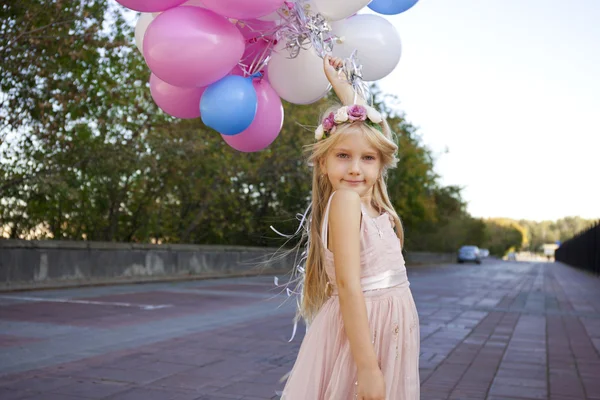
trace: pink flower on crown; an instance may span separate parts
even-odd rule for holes
[[[328,132],[335,126],[334,114],[332,112],[324,119],[322,124],[325,131]]]
[[[353,105],[349,107],[348,108],[348,116],[350,121],[365,121],[367,117],[367,112],[366,108],[360,105]]]

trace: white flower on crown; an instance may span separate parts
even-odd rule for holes
[[[348,121],[349,117],[346,106],[345,106],[338,109],[334,117],[334,121],[337,123],[343,123]]]
[[[315,132],[315,138],[316,140],[320,140],[323,138],[324,134],[324,129],[322,124],[320,125],[319,125]]]
[[[367,114],[367,118],[372,122],[378,124],[382,122],[383,118],[379,112],[373,108],[369,106],[366,106]]]

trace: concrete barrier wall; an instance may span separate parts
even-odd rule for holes
[[[413,265],[430,264],[442,264],[455,263],[457,255],[454,253],[444,253],[422,252],[406,252],[405,256],[405,260],[407,264]]]
[[[285,274],[290,271],[294,261],[294,254],[285,255],[283,250],[278,253],[280,256],[266,263],[275,253],[277,249],[252,247],[203,245],[158,245],[103,242],[0,240],[0,291],[42,288],[166,280],[197,279],[234,276]],[[447,262],[444,257],[431,253],[411,253],[407,255],[407,262],[418,264]]]

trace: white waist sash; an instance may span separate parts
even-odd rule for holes
[[[361,280],[361,287],[363,292],[368,291],[384,289],[401,286],[410,286],[407,277],[406,270],[389,270],[371,277],[363,278]],[[332,295],[337,296],[338,294],[336,285],[333,285],[333,291]]]

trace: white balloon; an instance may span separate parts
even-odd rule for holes
[[[301,50],[299,54],[296,58],[290,59],[288,51],[285,48],[285,43],[282,41],[276,45],[271,59],[268,64],[268,78],[271,85],[279,95],[283,99],[291,103],[298,104],[310,104],[320,99],[327,94],[330,89],[330,85],[323,71],[323,61],[312,48],[305,50]]]
[[[331,21],[340,20],[351,16],[369,4],[373,0],[311,0],[321,14]]]
[[[136,24],[135,31],[135,44],[139,51],[143,54],[143,41],[145,33],[149,25],[154,19],[154,15],[151,13],[142,13],[138,20]]]
[[[366,14],[361,14],[333,24],[332,30],[339,37],[342,43],[335,43],[333,50],[333,55],[338,57],[345,58],[349,57],[353,51],[357,49],[357,55],[360,63],[363,67],[363,80],[368,81],[375,81],[383,78],[393,71],[400,59],[401,53],[401,41],[398,33],[394,26],[384,18],[378,15]]]

